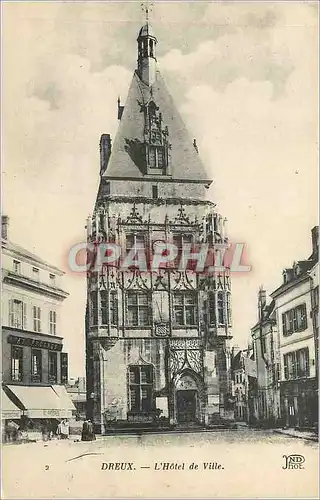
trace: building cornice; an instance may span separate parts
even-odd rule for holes
[[[167,174],[167,176],[162,174],[157,175],[153,174],[147,174],[142,177],[123,177],[111,176],[103,175],[102,180],[106,182],[113,180],[116,181],[120,181],[124,182],[133,181],[141,183],[142,182],[160,182],[178,184],[184,183],[187,184],[201,184],[209,186],[212,184],[213,180],[207,179],[208,180],[200,179],[183,179],[173,178]]]
[[[159,198],[155,199],[147,197],[129,196],[110,195],[106,196],[101,196],[101,198],[97,200],[97,205],[104,202],[121,203],[147,203],[155,205],[165,205],[172,204],[181,205],[182,202],[184,206],[185,205],[206,205],[210,206],[214,208],[216,204],[209,200],[181,198]]]
[[[36,332],[28,330],[16,328],[16,327],[7,326],[3,325],[2,328],[3,331],[8,331],[12,334],[14,335],[23,337],[26,334],[30,335],[37,338],[39,337],[43,340],[47,340],[50,342],[54,342],[55,340],[59,342],[60,344],[63,339],[64,338],[59,336],[46,333]]]
[[[45,284],[46,283],[36,281],[26,276],[16,274],[10,271],[6,271],[3,277],[4,283],[9,283],[24,289],[32,291],[39,294],[44,295],[55,298],[59,300],[63,300],[69,296],[69,293],[64,291],[61,289]]]

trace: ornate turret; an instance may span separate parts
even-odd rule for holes
[[[155,82],[156,76],[156,49],[157,39],[155,36],[153,29],[148,21],[140,30],[137,40],[138,44],[138,69],[137,71],[140,78],[146,85],[151,86]]]

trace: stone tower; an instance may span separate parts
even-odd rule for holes
[[[230,355],[228,343],[231,338],[230,281],[228,272],[198,273],[191,265],[184,270],[179,269],[178,258],[155,272],[149,269],[143,271],[132,266],[124,271],[117,265],[108,265],[95,271],[88,271],[86,329],[88,415],[93,421],[97,432],[105,432],[109,426],[142,425],[170,426],[179,425],[214,425],[231,419],[233,414],[230,399]],[[88,222],[88,243],[111,242],[121,246],[124,253],[139,247],[144,248],[150,256],[159,242],[170,242],[180,248],[206,243],[213,247],[218,244],[227,244],[223,218],[215,211],[215,204],[205,199],[206,191],[211,182],[200,159],[196,144],[190,137],[167,89],[157,66],[156,53],[157,39],[148,21],[141,29],[138,36],[138,58],[125,105],[118,104],[119,127],[113,145],[109,134],[102,134],[100,142],[100,183],[93,215]]]

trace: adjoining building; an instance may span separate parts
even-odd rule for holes
[[[318,321],[317,317],[319,288],[318,287],[318,260],[319,230],[318,226],[312,229],[312,253],[308,259],[295,262],[292,267],[283,271],[283,284],[271,294],[274,304],[279,334],[280,376],[280,390],[281,414],[284,425],[292,427],[314,427],[318,425],[318,382],[317,378],[318,342]]]
[[[227,272],[217,272],[200,276],[194,269],[179,270],[176,262],[171,266],[164,266],[156,274],[150,271],[142,272],[134,267],[125,271],[116,266],[106,266],[97,272],[88,271],[87,328],[86,333],[88,416],[94,421],[96,432],[104,432],[111,425],[138,424],[143,425],[161,422],[165,425],[210,425],[226,423],[233,419],[230,370],[231,308],[230,278]],[[125,105],[118,104],[119,129],[112,147],[110,134],[102,134],[100,145],[101,157],[100,184],[93,216],[88,222],[88,243],[115,242],[126,252],[141,247],[152,253],[159,242],[171,242],[181,249],[185,244],[194,245],[202,243],[227,245],[225,220],[216,210],[215,204],[206,200],[206,191],[212,182],[201,162],[196,141],[190,138],[157,67],[156,53],[157,39],[149,23],[140,29],[138,40],[138,67],[134,73]]]
[[[252,403],[251,423],[268,427],[280,424],[280,404],[279,373],[280,367],[277,324],[276,318],[275,303],[274,299],[267,305],[266,292],[261,286],[258,296],[258,321],[251,330],[252,342],[257,376],[255,390],[251,392]]]
[[[68,379],[68,354],[63,351],[63,339],[60,335],[61,329],[60,306],[68,295],[61,287],[63,272],[22,247],[10,241],[8,237],[8,217],[2,216],[2,425],[4,429],[9,420],[15,421],[21,429],[30,433],[42,430],[46,427],[53,428],[60,419],[70,418],[75,408],[67,393],[64,385]]]
[[[234,416],[236,421],[248,422],[247,405],[247,378],[245,360],[248,354],[240,349],[232,358],[231,362],[232,380],[232,394],[234,398]]]
[[[74,382],[69,381],[68,385],[66,387],[68,394],[74,405],[76,409],[75,418],[77,420],[85,420],[87,412],[87,405],[86,382],[84,377],[79,377],[78,379],[73,381]]]

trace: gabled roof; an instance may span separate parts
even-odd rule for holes
[[[143,159],[141,153],[141,146],[144,140],[144,114],[141,106],[153,99],[162,115],[163,124],[167,126],[169,133],[168,140],[171,145],[171,176],[164,177],[173,180],[190,180],[207,183],[211,182],[182,120],[166,87],[161,74],[157,70],[155,83],[150,87],[143,83],[136,72],[134,73],[115,140],[112,149],[107,168],[102,177],[106,179],[111,178],[133,179],[152,178],[151,174],[143,175]]]

